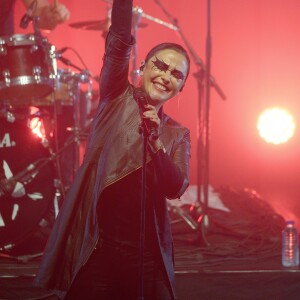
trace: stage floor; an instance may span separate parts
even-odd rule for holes
[[[300,299],[300,268],[289,269],[281,267],[281,231],[284,225],[285,221],[260,199],[253,198],[249,202],[249,195],[228,191],[223,196],[226,206],[230,208],[230,212],[208,209],[207,214],[210,226],[204,226],[202,222],[196,222],[201,214],[189,206],[177,207],[170,207],[170,214],[172,223],[175,251],[175,275],[178,300],[296,300]],[[16,256],[6,256],[0,253],[0,300],[17,299],[27,300],[40,299],[52,300],[56,299],[51,293],[39,288],[33,287],[32,282],[39,265],[40,255]]]

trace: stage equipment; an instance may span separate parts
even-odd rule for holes
[[[40,228],[50,225],[58,206],[57,190],[55,186],[55,170],[51,156],[51,150],[45,142],[32,132],[24,123],[17,120],[13,121],[1,117],[0,120],[0,230],[0,251],[6,253],[16,253],[21,243],[27,250],[22,249],[21,252],[26,251],[30,253],[36,245],[26,243],[34,234]]]
[[[0,100],[3,104],[16,105],[28,105],[33,99],[46,96],[53,91],[53,85],[56,69],[56,62],[54,54],[55,48],[53,45],[49,44],[47,38],[41,36],[36,34],[16,34],[10,36],[0,37]]]
[[[58,50],[43,37],[38,26],[38,17],[30,17],[28,23],[32,21],[34,33],[30,34],[18,34],[0,37],[0,216],[0,256],[26,261],[42,254],[47,238],[64,199],[65,193],[72,181],[75,173],[79,167],[82,149],[81,141],[86,140],[97,105],[96,101],[91,102],[98,96],[92,90],[92,79],[99,80],[91,75],[80,56],[77,55],[86,69],[81,69],[62,56],[68,50],[75,50],[68,47]],[[58,59],[71,68],[81,72],[75,72],[70,69],[57,69],[57,63]]]

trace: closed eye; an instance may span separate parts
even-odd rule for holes
[[[156,60],[154,61],[153,59],[154,68],[160,70],[158,71],[167,72],[169,69],[169,65],[162,61],[156,57],[155,56]],[[183,80],[184,78],[184,74],[180,71],[175,69],[170,71],[172,76],[179,80]]]
[[[154,67],[155,67],[161,71],[165,72],[169,70],[169,65],[168,65],[164,62],[160,60],[156,57],[156,60],[154,61],[152,61],[154,65]]]
[[[176,79],[183,80],[184,78],[184,76],[182,72],[178,70],[177,71],[176,69],[171,72],[171,73]]]

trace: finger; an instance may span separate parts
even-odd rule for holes
[[[155,107],[149,104],[146,104],[145,107],[146,108],[149,110],[156,110]]]
[[[143,116],[149,118],[153,118],[158,119],[158,117],[156,113],[156,112],[149,111],[145,111],[144,113],[143,111]]]

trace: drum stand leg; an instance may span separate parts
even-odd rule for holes
[[[54,179],[55,194],[53,204],[54,216],[55,220],[59,212],[60,205],[62,201],[62,194],[61,192],[62,184],[59,179]]]
[[[81,102],[80,96],[81,88],[80,90],[81,83],[88,83],[88,89],[89,97],[91,93],[92,83],[88,76],[88,74],[83,71],[78,77],[74,79],[74,82],[72,92],[74,112],[73,118],[74,120],[74,125],[73,129],[74,135],[74,156],[75,156],[74,160],[74,164],[73,175],[77,172],[81,163],[80,151],[81,141],[81,136],[83,129],[84,131],[84,127],[85,126],[80,123],[82,117]]]
[[[182,220],[186,222],[189,227],[193,230],[197,230],[198,226],[198,223],[187,213],[181,208],[178,206],[169,203],[168,201],[168,207],[169,211],[170,211],[176,215],[177,215],[181,218],[179,219],[171,220],[171,224],[174,224],[182,221]]]

